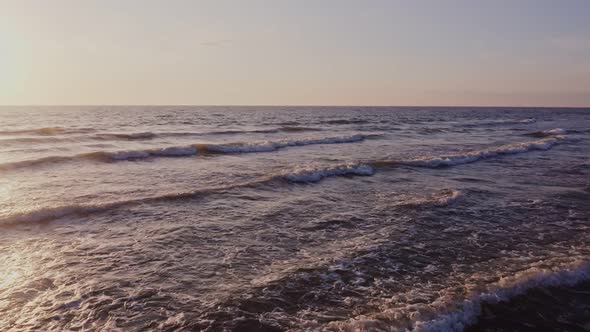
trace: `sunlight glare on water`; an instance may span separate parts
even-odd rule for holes
[[[590,278],[590,208],[590,110],[580,109],[453,108],[407,108],[181,107],[25,107],[0,109],[0,331],[118,330],[340,331],[357,330],[461,330],[478,318],[480,305],[548,285],[568,287]]]

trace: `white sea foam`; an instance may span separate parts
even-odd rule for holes
[[[482,127],[490,126],[494,126],[515,125],[530,124],[536,122],[536,120],[532,118],[529,118],[525,119],[503,119],[488,121],[486,121],[472,122],[458,125],[461,127],[477,127],[484,126]]]
[[[269,141],[254,143],[241,143],[219,144],[209,144],[200,146],[208,151],[224,153],[240,153],[263,152],[269,152],[288,147],[302,146],[320,144],[332,144],[349,143],[361,141],[365,139],[365,136],[361,135],[354,135],[350,136],[331,137],[323,138],[311,138],[295,140]]]
[[[448,206],[453,204],[462,198],[463,195],[461,191],[452,189],[444,190],[437,194],[432,196],[431,198],[423,202],[424,205],[428,206],[428,205],[440,207]]]
[[[31,223],[49,221],[71,216],[82,216],[130,206],[137,204],[181,199],[185,199],[219,191],[256,184],[256,182],[249,182],[224,186],[204,188],[192,191],[182,192],[176,192],[154,196],[134,198],[95,204],[78,204],[62,206],[42,208],[35,210],[14,213],[0,218],[0,225],[16,225],[24,223]],[[269,180],[267,179],[258,182],[262,183]]]
[[[502,279],[497,283],[491,286],[489,291],[479,294],[468,300],[465,300],[460,310],[450,313],[441,315],[434,319],[426,321],[419,321],[415,322],[415,331],[427,332],[444,331],[455,331],[460,332],[466,327],[476,322],[478,316],[480,315],[482,303],[495,303],[509,300],[514,297],[520,295],[533,288],[553,286],[572,286],[582,281],[590,279],[590,263],[584,262],[577,266],[555,271],[551,270],[535,268],[531,268],[512,277]]]
[[[362,315],[356,318],[340,322],[333,322],[327,325],[341,331],[406,331],[429,332],[460,332],[470,325],[474,324],[481,313],[481,304],[486,303],[491,304],[509,300],[534,288],[557,286],[572,286],[583,281],[590,279],[590,263],[581,259],[573,258],[574,263],[564,267],[556,267],[552,269],[539,267],[532,267],[509,277],[502,278],[497,282],[488,286],[482,291],[457,303],[456,309],[447,310],[457,299],[452,295],[447,297],[444,291],[440,293],[440,297],[425,307],[424,312],[429,312],[434,315],[427,314],[423,317],[417,305],[411,304],[404,308],[386,309],[382,312],[371,315]],[[410,321],[406,322],[409,317]]]
[[[317,182],[326,177],[350,175],[354,175],[369,176],[374,174],[374,169],[368,165],[360,164],[351,164],[347,165],[330,166],[315,168],[306,168],[296,169],[295,171],[275,174],[251,181],[203,188],[191,191],[170,193],[153,196],[135,198],[104,203],[72,205],[46,208],[41,208],[37,210],[14,213],[0,218],[0,225],[15,225],[27,222],[40,222],[54,220],[69,216],[81,216],[89,214],[98,213],[127,206],[131,206],[135,204],[187,199],[199,196],[232,189],[262,185],[278,181],[303,182]],[[130,154],[126,157],[137,156],[134,154]]]
[[[348,143],[362,141],[365,137],[361,135],[333,137],[314,139],[286,140],[278,141],[270,141],[250,143],[209,144],[200,144],[188,146],[162,148],[160,149],[152,149],[107,153],[111,158],[115,160],[138,159],[152,157],[165,157],[188,156],[195,155],[200,152],[233,153],[244,153],[271,152],[282,148],[320,144],[331,144]]]
[[[149,132],[121,133],[98,133],[92,136],[84,137],[89,139],[112,140],[134,140],[151,139],[157,137],[178,137],[197,136],[220,135],[247,134],[266,133],[293,132],[316,131],[323,130],[319,128],[288,126],[284,126],[282,127],[265,129],[243,130],[230,130],[214,131],[192,132]],[[80,136],[80,139],[85,138]]]
[[[107,153],[112,159],[117,160],[122,160],[137,159],[146,158],[154,156],[159,157],[175,157],[196,155],[198,153],[198,149],[194,146],[186,146],[182,147],[171,147],[158,149],[154,149],[131,151],[124,151],[111,153]]]
[[[445,207],[453,204],[462,198],[463,194],[461,191],[453,189],[445,189],[426,197],[417,197],[414,195],[410,195],[390,193],[384,193],[380,196],[384,202],[383,208],[388,209],[392,207],[428,208],[435,207]]]
[[[82,160],[109,161],[135,160],[153,157],[174,157],[191,156],[209,152],[230,154],[235,153],[271,152],[282,148],[304,146],[318,144],[333,144],[359,142],[366,138],[362,135],[353,135],[351,136],[345,136],[321,138],[313,138],[294,140],[271,141],[248,143],[210,144],[198,144],[183,146],[176,146],[160,148],[136,150],[118,151],[111,152],[107,151],[100,151],[70,156],[52,156],[15,162],[0,164],[0,170],[5,170],[22,168],[47,164],[69,162]]]
[[[298,168],[294,171],[272,175],[258,182],[265,182],[283,179],[292,182],[317,182],[327,177],[351,175],[370,176],[375,173],[375,168],[382,164],[393,165],[397,164],[433,168],[444,166],[450,166],[474,162],[483,159],[501,155],[520,153],[535,150],[545,150],[549,149],[560,141],[569,139],[567,137],[558,135],[553,137],[526,143],[517,143],[459,155],[433,158],[424,158],[398,162],[392,161],[380,161],[370,164],[360,163],[331,166]],[[44,209],[30,212],[11,215],[0,220],[0,224],[12,224],[24,221],[40,221],[50,219],[57,219],[67,215],[91,213],[98,212],[138,202],[145,202],[164,199],[175,199],[193,196],[206,191],[216,190],[216,187],[202,190],[173,194],[95,205],[78,205]],[[50,157],[8,164],[0,165],[3,170],[47,163],[69,161],[80,158],[97,159],[125,160],[143,158],[154,156],[162,157],[171,156],[187,156],[199,153],[199,146],[186,146],[184,147],[172,147],[160,149],[114,152],[98,152],[75,156],[57,157]],[[363,136],[352,136],[309,140],[289,141],[282,142],[277,146],[297,146],[311,144],[337,143],[361,140]],[[434,197],[427,202],[441,207],[451,204],[461,197],[461,193],[457,191],[450,191]],[[245,150],[237,150],[238,152],[245,151],[251,152],[260,150],[256,148]],[[224,189],[234,188],[240,185],[218,187]],[[276,145],[270,145],[276,150]]]
[[[341,165],[332,167],[314,168],[304,168],[297,170],[294,172],[285,174],[284,178],[292,182],[317,182],[326,177],[349,175],[372,176],[375,172],[374,168],[365,164],[348,164],[346,165]]]
[[[560,135],[566,135],[567,131],[563,129],[559,128],[553,128],[555,129],[551,129],[529,133],[525,134],[525,136],[539,137],[542,138]]]
[[[552,137],[536,141],[521,143],[515,143],[483,150],[475,151],[462,154],[453,155],[431,158],[428,157],[415,159],[406,161],[401,161],[400,164],[411,166],[434,168],[458,165],[470,163],[489,158],[504,155],[517,154],[537,150],[546,150],[550,149],[561,141],[567,140],[566,136],[554,136]]]
[[[543,133],[545,133],[551,135],[563,135],[567,134],[567,131],[563,129],[559,128],[554,128],[556,129],[552,129],[543,131]]]

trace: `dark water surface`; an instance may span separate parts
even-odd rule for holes
[[[590,228],[590,109],[449,108],[148,107],[0,107],[0,331],[40,330],[119,331],[169,330],[244,331],[463,331],[559,330],[580,331],[589,330]]]

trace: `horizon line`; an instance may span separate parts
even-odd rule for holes
[[[432,108],[561,108],[584,109],[590,109],[590,105],[586,106],[543,106],[529,105],[525,106],[521,105],[332,105],[326,104],[322,105],[304,104],[299,105],[279,104],[24,104],[4,105],[0,104],[0,107],[348,107],[373,107],[384,108],[388,107],[409,108],[413,107]]]

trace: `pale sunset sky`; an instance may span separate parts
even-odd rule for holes
[[[590,106],[590,0],[456,0],[405,1],[385,0],[158,0],[0,0],[0,105],[124,105],[419,105]]]

